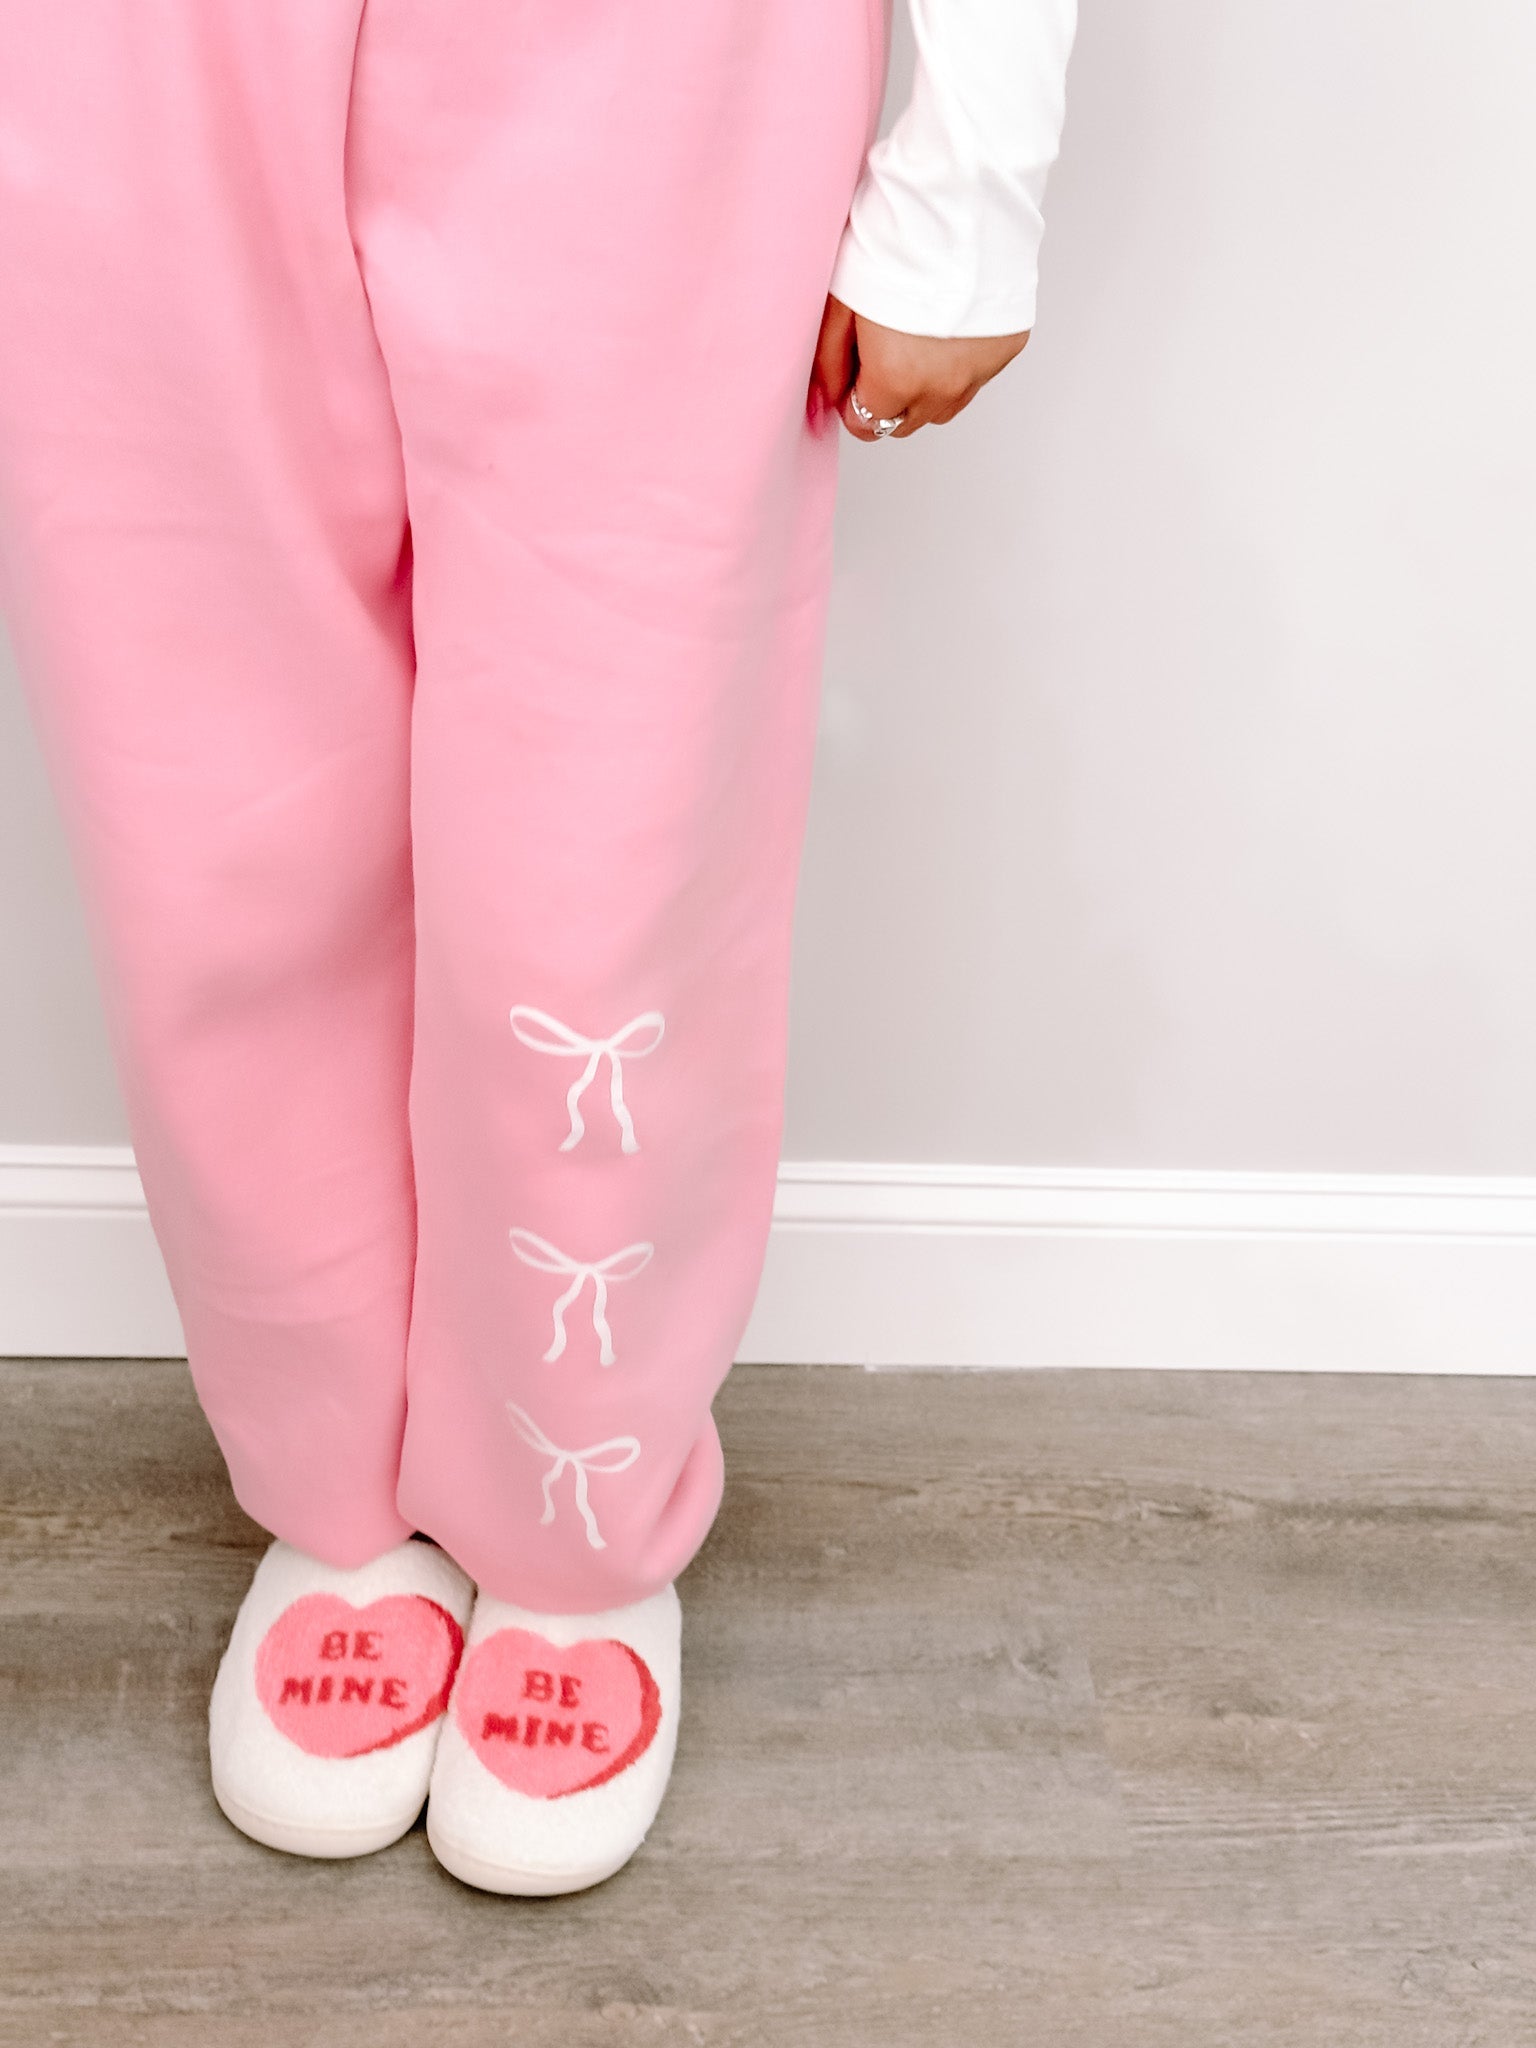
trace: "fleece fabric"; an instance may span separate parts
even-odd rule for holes
[[[719,1506],[723,1463],[709,1408],[743,1335],[768,1241],[782,1121],[792,910],[812,766],[841,424],[807,395],[830,273],[877,114],[886,63],[883,0],[589,1],[424,0],[84,0],[0,11],[0,593],[78,878],[141,1181],[205,1409],[244,1507],[279,1538],[334,1567],[357,1567],[421,1529],[495,1595],[549,1613],[596,1613],[658,1593],[694,1554]]]
[[[319,1858],[358,1855],[383,1847],[410,1828],[423,1804],[473,1601],[473,1588],[460,1570],[431,1543],[408,1541],[358,1570],[336,1570],[278,1541],[265,1552],[238,1614],[212,1690],[209,1718],[211,1776],[216,1800],[237,1828],[270,1846]]]
[[[634,1605],[598,1614],[546,1616],[480,1595],[432,1773],[427,1822],[429,1842],[442,1865],[471,1886],[530,1897],[576,1891],[611,1877],[636,1852],[659,1808],[672,1770],[680,1710],[681,1607],[674,1587]]]

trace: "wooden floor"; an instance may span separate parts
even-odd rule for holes
[[[611,1884],[566,1901],[500,1901],[466,1890],[435,1867],[421,1829],[374,1859],[325,1866],[258,1849],[223,1822],[206,1787],[204,1705],[222,1640],[264,1539],[233,1505],[180,1364],[1,1365],[0,2042],[107,2048],[640,2048],[640,2044],[822,2048],[1530,2048],[1536,2041],[1536,1386],[1518,1381],[1097,1374],[865,1375],[846,1370],[741,1368],[718,1404],[731,1474],[723,1517],[684,1583],[687,1686],[680,1754],[668,1802],[641,1855]]]

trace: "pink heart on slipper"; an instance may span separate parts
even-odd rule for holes
[[[453,1615],[423,1595],[386,1596],[360,1608],[335,1594],[315,1593],[298,1599],[271,1625],[257,1652],[255,1671],[258,1698],[275,1727],[309,1754],[329,1758],[357,1757],[394,1745],[426,1726],[444,1711],[463,1647],[463,1632]]]
[[[487,1637],[469,1653],[455,1697],[455,1720],[479,1759],[504,1785],[530,1796],[552,1799],[601,1784],[618,1775],[644,1753],[655,1736],[661,1713],[659,1689],[645,1661],[628,1645],[613,1639],[588,1639],[563,1648],[530,1631],[509,1627]]]

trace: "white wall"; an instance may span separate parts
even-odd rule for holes
[[[957,423],[902,444],[847,448],[819,780],[801,894],[787,1152],[791,1160],[962,1163],[1162,1178],[1179,1173],[1383,1176],[1536,1176],[1536,379],[1536,123],[1536,14],[1524,0],[1249,0],[1084,0],[1063,157],[1051,187],[1040,324],[1026,356]],[[10,964],[0,1024],[0,1142],[119,1144],[124,1136],[66,868],[13,687],[0,688],[0,956]],[[1536,1277],[1531,1234],[1510,1271],[1509,1359],[1536,1351],[1516,1296]]]
[[[1050,190],[1040,320],[1026,356],[953,425],[898,445],[849,449],[819,792],[803,902],[790,1152],[810,1156],[1495,1173],[1536,1172],[1536,122],[1536,13],[1524,1],[1084,0],[1064,151]]]

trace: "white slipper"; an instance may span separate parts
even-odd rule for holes
[[[504,1894],[546,1896],[580,1890],[610,1877],[634,1855],[657,1813],[671,1773],[679,1720],[681,1609],[675,1589],[670,1586],[640,1603],[595,1614],[552,1617],[479,1596],[432,1774],[427,1816],[428,1841],[443,1867],[472,1887]]]
[[[209,1710],[210,1761],[215,1798],[234,1826],[267,1846],[315,1858],[369,1854],[403,1836],[420,1814],[473,1599],[473,1585],[440,1549],[412,1539],[358,1570],[336,1570],[279,1541],[265,1552],[240,1609],[215,1680]]]

